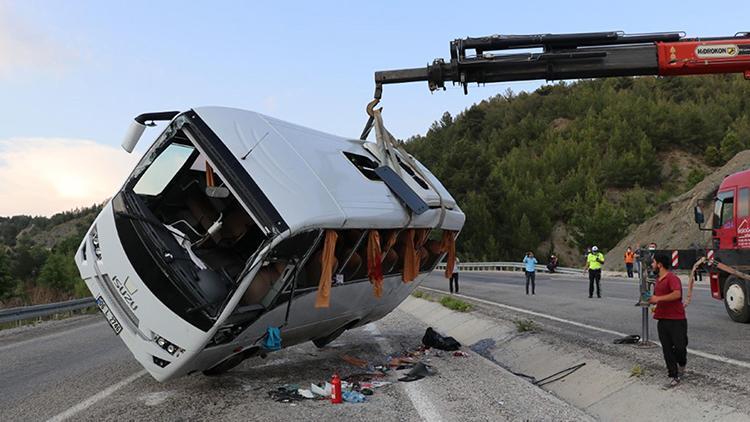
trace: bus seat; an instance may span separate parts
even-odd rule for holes
[[[399,260],[399,255],[392,249],[386,254],[385,258],[382,263],[382,268],[383,274],[388,274],[392,272],[396,266]]]
[[[307,276],[307,280],[312,285],[306,286],[299,286],[302,287],[314,287],[318,286],[322,271],[322,261],[323,253],[322,249],[312,255],[305,266],[305,271]],[[338,259],[334,256],[334,266],[333,273],[335,274],[338,267]]]
[[[345,281],[347,281],[355,278],[358,272],[362,269],[363,265],[363,261],[360,255],[355,251],[351,256],[349,260],[344,267],[342,272],[345,276]],[[345,256],[352,252],[351,248],[345,251]]]
[[[241,305],[259,304],[270,290],[273,283],[277,281],[281,275],[281,269],[278,268],[278,263],[264,266],[257,273],[240,301]]]
[[[205,231],[214,223],[219,216],[219,214],[214,207],[205,194],[196,183],[189,185],[184,192],[185,196],[185,202],[193,217]]]

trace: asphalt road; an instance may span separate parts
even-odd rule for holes
[[[637,281],[616,277],[602,278],[601,285],[603,298],[588,299],[588,277],[583,275],[536,274],[536,295],[525,295],[525,278],[523,272],[461,272],[460,277],[460,294],[504,304],[614,331],[641,335],[641,308],[634,306],[638,296]],[[708,285],[696,285],[691,303],[687,308],[689,348],[739,360],[750,362],[750,325],[733,322],[726,313],[722,302],[712,298]],[[435,271],[421,286],[448,291],[448,281]],[[649,314],[651,339],[658,339],[655,320]]]
[[[388,362],[388,356],[400,356],[402,351],[418,346],[426,326],[410,315],[397,310],[378,322],[347,332],[324,349],[317,349],[310,342],[269,354],[267,359],[250,359],[221,377],[208,377],[198,374],[160,384],[145,373],[99,314],[25,328],[0,331],[0,421],[85,420],[232,420],[251,421],[286,420],[437,421],[443,420],[482,421],[515,420],[587,420],[585,414],[472,352],[466,357],[454,357],[451,353],[431,354],[426,357],[437,374],[411,383],[397,382],[403,371],[390,371],[386,379],[394,383],[378,389],[365,403],[334,405],[324,399],[292,403],[278,403],[270,399],[267,392],[285,384],[297,384],[303,387],[329,379],[335,371],[343,377],[364,371],[344,362],[340,356],[345,354],[366,360],[372,364]]]
[[[379,392],[365,405],[331,406],[324,402],[303,402],[295,406],[269,401],[266,392],[282,384],[318,382],[329,378],[332,372],[350,373],[357,370],[344,365],[339,357],[344,353],[373,361],[418,344],[425,327],[402,312],[397,311],[372,326],[348,332],[326,349],[318,350],[309,343],[271,354],[266,361],[250,360],[223,377],[213,378],[197,375],[161,384],[148,377],[99,314],[46,323],[40,326],[0,331],[0,420],[46,420],[59,416],[75,420],[185,420],[208,419],[233,420],[304,419],[413,420],[442,418],[446,420],[496,420],[526,418],[535,413],[540,416],[570,409],[541,404],[502,373],[477,356],[464,361],[447,356],[433,361],[440,369],[439,376],[407,385],[396,385]],[[619,332],[640,333],[641,309],[633,306],[637,293],[635,282],[620,278],[607,278],[602,281],[603,299],[588,299],[588,280],[583,276],[538,274],[536,296],[525,296],[523,273],[473,273],[463,272],[460,282],[461,294]],[[698,287],[688,311],[690,348],[746,362],[750,361],[745,351],[750,345],[750,324],[733,323],[725,313],[722,303],[712,299],[706,285]],[[579,327],[569,327],[583,337],[610,343],[610,335]],[[447,291],[447,281],[437,272],[422,283],[426,287]],[[559,419],[576,419],[576,416],[558,414]],[[652,320],[651,331],[655,336],[655,324]]]

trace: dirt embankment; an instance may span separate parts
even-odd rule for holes
[[[604,266],[605,270],[624,270],[622,255],[628,246],[644,245],[650,242],[657,242],[657,247],[673,249],[688,248],[695,245],[704,246],[710,239],[709,232],[699,230],[693,219],[693,208],[701,199],[703,211],[710,225],[710,217],[713,204],[712,200],[722,180],[730,174],[750,168],[750,150],[740,152],[725,165],[705,178],[692,189],[662,205],[656,214],[634,229],[607,253],[609,258]]]

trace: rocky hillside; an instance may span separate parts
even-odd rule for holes
[[[624,270],[624,265],[620,257],[628,246],[644,245],[650,242],[655,242],[659,248],[688,248],[694,245],[705,246],[710,239],[710,232],[700,231],[694,221],[693,207],[701,200],[705,217],[709,220],[712,210],[712,201],[722,180],[730,174],[750,168],[750,151],[742,151],[736,155],[726,164],[706,177],[693,188],[686,192],[663,204],[659,209],[657,213],[638,226],[633,228],[622,240],[609,251],[610,258],[605,265],[605,269],[614,270]]]

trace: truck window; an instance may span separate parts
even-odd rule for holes
[[[729,228],[733,227],[734,221],[734,190],[720,192],[717,196],[714,212],[714,228],[718,229],[721,228]]]
[[[741,188],[739,191],[738,204],[738,208],[737,217],[740,218],[747,217],[750,213],[750,188]]]

